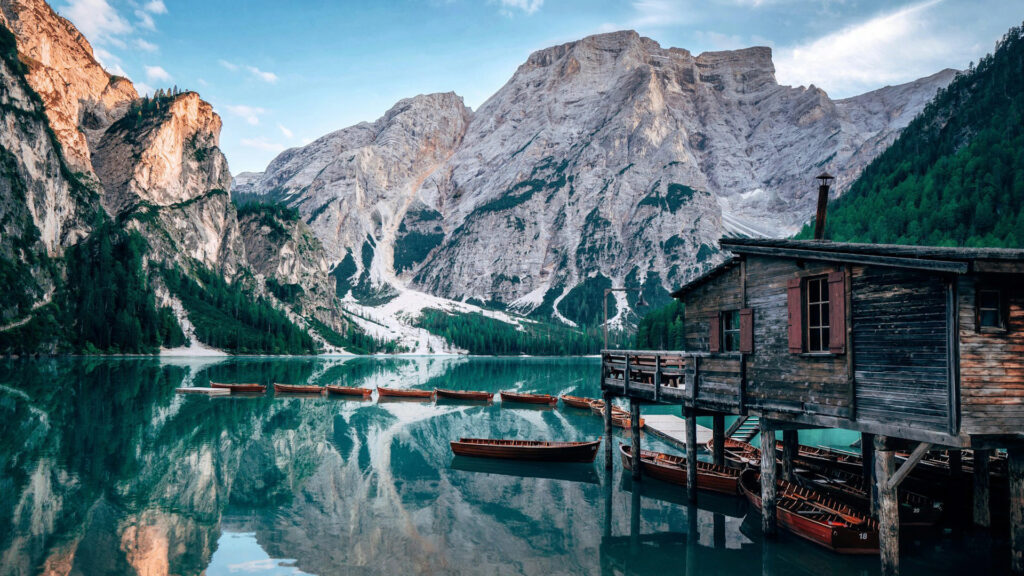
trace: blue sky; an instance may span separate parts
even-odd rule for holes
[[[277,153],[352,124],[376,119],[399,99],[422,93],[456,91],[474,110],[505,83],[532,51],[602,32],[632,28],[664,45],[685,48],[695,53],[767,44],[773,48],[778,80],[783,84],[822,86],[832,97],[844,97],[928,75],[946,67],[963,68],[993,49],[996,40],[1024,19],[1024,2],[1009,0],[888,2],[869,0],[809,2],[794,0],[376,0],[51,0],[55,9],[76,24],[93,45],[99,60],[112,72],[129,76],[141,92],[174,85],[198,91],[224,118],[221,144],[233,171],[262,170]]]

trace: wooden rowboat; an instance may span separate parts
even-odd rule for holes
[[[378,385],[377,390],[379,397],[411,398],[424,399],[428,399],[433,398],[434,391],[432,390],[399,389],[379,387]]]
[[[603,401],[595,399],[568,395],[562,395],[560,397],[564,404],[573,408],[586,409],[590,409],[595,402],[601,402],[603,406]]]
[[[760,463],[761,453],[760,449],[748,443],[735,440],[731,438],[725,438],[724,443],[724,457],[733,467],[744,468],[748,466],[757,467]],[[714,452],[714,442],[711,438],[706,445],[706,449],[710,452]]]
[[[779,525],[798,536],[841,554],[878,554],[879,544],[877,523],[865,515],[845,505],[826,497],[815,491],[780,480],[777,484],[777,517]],[[740,487],[750,503],[760,511],[762,503],[761,498],[760,473],[753,469],[745,469],[740,476]]]
[[[493,393],[480,391],[463,391],[443,389],[435,389],[434,392],[438,398],[452,399],[456,400],[473,401],[491,401],[493,397]]]
[[[545,394],[534,394],[520,393],[501,391],[500,395],[503,402],[513,402],[556,406],[559,398]]]
[[[560,462],[593,462],[600,444],[600,440],[584,442],[563,442],[520,440],[462,438],[451,442],[452,451],[457,455],[518,460]]]
[[[294,385],[275,383],[274,388],[275,393],[284,394],[308,394],[323,395],[326,391],[326,389],[320,386],[310,385]]]
[[[612,415],[612,425],[619,428],[630,429],[632,424],[631,418],[628,412],[620,408],[613,406]],[[640,418],[638,427],[643,428],[645,423],[644,419]],[[596,413],[602,417],[604,417],[604,410],[603,408]]]
[[[255,383],[222,383],[210,382],[210,387],[214,388],[227,389],[233,393],[237,392],[254,393],[264,393],[266,390],[266,386]]]
[[[351,387],[332,385],[326,386],[328,394],[351,396],[355,396],[365,398],[369,398],[372,394],[372,390],[368,388]]]
[[[838,500],[858,510],[865,511],[870,509],[870,496],[864,488],[864,479],[862,475],[836,469],[826,474],[809,471],[804,471],[797,474],[797,481],[802,485],[820,492]],[[900,524],[904,526],[933,526],[941,519],[943,508],[942,503],[927,496],[902,488],[898,489]]]
[[[649,451],[641,450],[641,468],[643,472],[653,478],[676,485],[687,486],[687,457]],[[698,461],[697,466],[697,488],[736,496],[739,492],[738,483],[740,474],[740,470]],[[633,460],[630,447],[626,445],[620,445],[620,451],[623,464],[627,470],[632,470]]]

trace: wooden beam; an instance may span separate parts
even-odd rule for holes
[[[989,462],[990,450],[975,450],[973,461],[973,521],[976,526],[987,528],[991,526],[990,501],[990,469]]]
[[[920,461],[931,447],[931,443],[921,442],[913,451],[910,455],[895,472],[890,474],[887,480],[888,484],[884,487],[895,490],[899,485]],[[876,444],[876,450],[878,449]]]
[[[762,508],[762,531],[766,538],[774,538],[777,534],[776,485],[776,443],[774,439],[774,429],[770,420],[760,420],[762,439],[761,443],[762,449],[760,469]]]
[[[968,263],[948,260],[937,260],[890,256],[836,252],[822,252],[804,249],[750,246],[734,247],[730,245],[728,249],[737,253],[746,254],[757,254],[785,258],[813,261],[839,262],[932,271],[964,274],[968,272]]]
[[[724,440],[725,436],[724,429],[724,414],[718,413],[713,416],[713,424],[712,428],[713,438],[713,464],[720,466],[725,465],[724,452]]]
[[[634,399],[630,399],[631,423],[631,439],[632,441],[631,454],[633,460],[632,473],[633,480],[641,480],[641,446],[640,423],[640,403]],[[611,406],[606,405],[606,414],[610,415],[611,411]],[[633,487],[633,491],[638,491],[639,487]]]
[[[605,459],[605,468],[609,471],[613,469],[613,437],[612,410],[611,410],[613,395],[610,391],[605,391],[603,395],[605,404],[604,419],[604,437]]]
[[[688,409],[684,408],[686,440],[687,474],[687,486],[688,498],[690,502],[696,502],[697,498],[697,435],[696,410],[692,408]]]
[[[1024,575],[1024,448],[1016,446],[1008,448],[1008,473],[1010,497],[1011,572],[1018,576]]]
[[[886,576],[897,576],[899,572],[899,520],[898,516],[899,506],[897,491],[898,481],[894,483],[895,456],[894,447],[884,435],[875,438],[875,464],[878,492],[878,508],[879,542],[881,565],[881,575]]]
[[[783,479],[790,482],[795,480],[793,461],[799,449],[798,430],[783,430],[783,446],[782,459]]]

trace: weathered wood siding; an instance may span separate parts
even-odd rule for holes
[[[684,300],[684,315],[685,349],[689,351],[709,352],[709,330],[712,321],[716,321],[720,310],[742,309],[741,268],[737,266],[718,275],[685,295]]]
[[[1008,298],[1008,323],[1006,332],[982,333],[977,330],[975,304],[976,277],[969,276],[959,279],[958,290],[959,333],[962,432],[969,434],[986,434],[1021,433],[1024,429],[1024,278],[1012,276],[1002,282]]]
[[[941,276],[933,273],[873,266],[854,266],[852,272],[852,310],[856,407],[856,419],[884,423],[897,422],[917,428],[951,433],[949,358],[948,281]]]
[[[807,412],[839,417],[848,417],[850,413],[850,395],[845,355],[818,354],[791,354],[788,339],[787,283],[790,278],[823,275],[842,268],[837,265],[809,261],[800,267],[793,259],[762,257],[750,257],[746,262],[746,306],[753,309],[754,339],[754,351],[749,357],[746,369],[747,383],[747,403],[750,408],[782,412],[803,413]]]

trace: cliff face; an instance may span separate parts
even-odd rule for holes
[[[402,102],[382,119],[333,133],[310,145],[282,153],[262,174],[240,177],[238,191],[269,195],[299,208],[336,263],[351,253],[361,270],[360,255],[371,255],[375,279],[453,299],[499,300],[523,312],[558,301],[587,279],[602,276],[619,285],[630,283],[674,287],[716,261],[716,241],[722,234],[779,235],[793,232],[811,213],[815,190],[813,177],[825,169],[837,175],[839,193],[953,75],[949,71],[908,84],[836,102],[820,89],[777,85],[769,48],[700,54],[669,48],[629,31],[588,37],[534,53],[496,94],[470,115],[461,105],[416,107],[416,100],[441,98],[436,94]],[[371,160],[377,158],[399,158],[401,173]],[[316,176],[331,162],[332,177]]]

